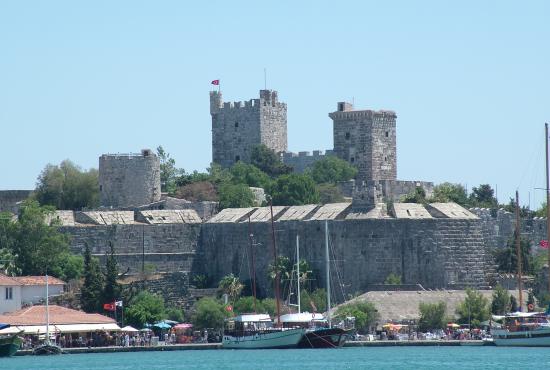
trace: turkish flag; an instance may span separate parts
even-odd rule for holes
[[[115,311],[116,309],[115,303],[114,302],[112,303],[105,303],[103,306],[104,310],[109,311]]]
[[[547,249],[549,248],[549,244],[547,240],[541,240],[539,243],[539,244],[542,249]]]
[[[210,83],[213,85],[219,85],[220,81],[221,80],[217,79],[215,80],[214,80]]]
[[[231,305],[227,305],[229,306],[226,306],[226,310],[229,312],[233,311],[233,307]]]

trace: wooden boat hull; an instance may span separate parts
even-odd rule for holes
[[[337,348],[343,346],[348,337],[348,332],[340,328],[319,328],[313,330],[307,331],[298,345],[298,348]]]
[[[44,344],[34,349],[33,354],[34,355],[57,355],[62,353],[63,352],[61,348],[59,346],[50,344]]]
[[[14,355],[20,348],[23,341],[22,338],[17,335],[11,335],[0,338],[0,357],[9,357]]]
[[[250,335],[235,336],[224,334],[223,339],[223,348],[234,349],[271,349],[296,348],[305,333],[305,329],[289,329],[287,330],[276,331],[256,332]]]

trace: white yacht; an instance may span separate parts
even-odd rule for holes
[[[291,328],[275,327],[269,315],[265,314],[243,314],[227,320],[223,338],[223,347],[231,349],[267,349],[296,348],[305,333],[305,328]]]

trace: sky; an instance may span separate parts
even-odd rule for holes
[[[499,202],[507,202],[518,188],[522,203],[537,208],[544,195],[544,149],[544,122],[550,122],[550,1],[270,1],[48,1],[0,1],[0,189],[32,189],[43,166],[69,159],[85,169],[97,167],[100,154],[137,152],[162,145],[185,171],[205,171],[211,160],[211,121],[208,96],[211,81],[219,78],[225,101],[239,101],[257,98],[264,85],[264,67],[267,75],[267,88],[279,91],[279,98],[288,104],[288,140],[290,152],[332,149],[332,122],[327,114],[335,110],[337,101],[354,101],[356,109],[393,110],[397,113],[398,179],[461,183],[470,189],[486,182],[498,189]]]

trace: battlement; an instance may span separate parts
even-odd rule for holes
[[[362,119],[385,118],[389,118],[393,119],[397,117],[396,112],[389,110],[377,110],[379,111],[371,110],[349,110],[347,111],[336,111],[328,114],[329,117],[334,120],[339,120],[343,119],[347,120],[354,119]]]
[[[244,109],[258,109],[263,106],[268,106],[286,109],[286,103],[278,102],[278,95],[277,91],[271,90],[260,90],[260,99],[251,99],[247,101],[241,101],[223,102],[222,93],[217,91],[210,91],[211,110],[211,114],[217,114],[221,111]]]
[[[281,153],[281,160],[286,164],[293,167],[294,171],[300,173],[304,172],[307,168],[311,167],[315,162],[327,157],[328,156],[334,156],[334,150],[327,150],[323,152],[322,150],[315,150],[311,153],[308,151],[301,151],[297,153],[289,152],[285,152]]]

